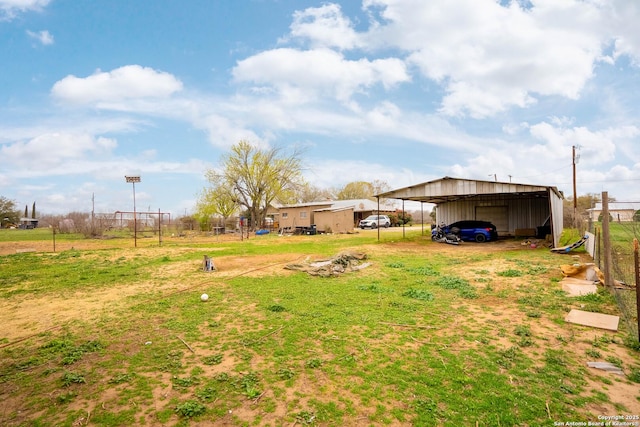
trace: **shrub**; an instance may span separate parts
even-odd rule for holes
[[[186,418],[192,418],[204,414],[206,411],[206,407],[202,404],[194,400],[188,400],[176,406],[175,411],[179,416]]]

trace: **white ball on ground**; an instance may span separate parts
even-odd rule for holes
[[[208,300],[209,298],[209,296],[205,293],[204,292],[201,296],[201,299],[203,302]]]

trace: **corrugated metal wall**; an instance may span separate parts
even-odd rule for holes
[[[516,229],[525,228],[533,228],[543,225],[550,214],[549,199],[540,197],[530,198],[511,198],[507,196],[496,195],[480,197],[469,200],[451,202],[439,204],[436,210],[438,224],[444,222],[448,224],[461,220],[491,220],[491,218],[477,218],[478,207],[506,207],[506,220],[495,220],[499,235],[514,235]]]
[[[549,190],[550,208],[552,212],[552,232],[554,240],[554,247],[558,247],[563,229],[563,203],[562,199],[553,191]]]

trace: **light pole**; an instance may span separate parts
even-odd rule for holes
[[[125,176],[126,182],[128,183],[132,183],[133,187],[133,193],[134,211],[133,209],[134,217],[134,246],[137,247],[137,220],[136,210],[135,187],[135,183],[141,181],[141,177],[138,175],[134,175],[136,176]]]

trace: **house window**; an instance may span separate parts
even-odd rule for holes
[[[307,212],[305,211],[301,211],[300,214],[300,218],[307,218]]]
[[[283,219],[288,218],[288,213],[284,212],[283,214],[282,212],[282,217]]]

